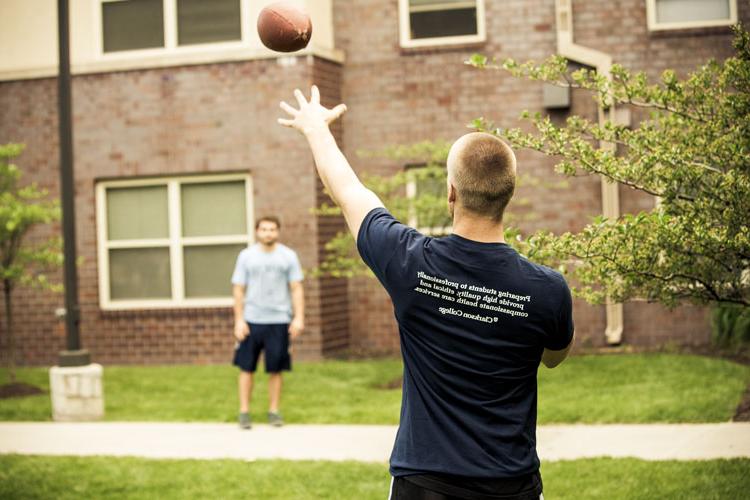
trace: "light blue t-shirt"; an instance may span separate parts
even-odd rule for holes
[[[292,304],[289,283],[303,280],[303,274],[296,252],[278,242],[272,252],[265,252],[260,244],[255,244],[241,251],[238,257],[231,281],[233,285],[246,285],[244,311],[244,319],[249,322],[263,324],[271,324],[290,323],[292,316]]]

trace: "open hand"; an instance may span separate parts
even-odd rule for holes
[[[308,102],[299,89],[295,89],[294,93],[300,109],[296,109],[283,101],[280,103],[280,107],[287,112],[291,119],[278,118],[278,123],[284,126],[297,129],[304,134],[308,134],[316,130],[323,128],[327,128],[329,124],[341,116],[346,110],[346,104],[340,104],[331,109],[326,108],[320,104],[320,95],[318,87],[313,85],[311,89],[311,97]]]

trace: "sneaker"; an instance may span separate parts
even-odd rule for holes
[[[268,415],[268,420],[270,425],[276,427],[280,427],[284,425],[283,419],[280,413],[278,412],[269,412]]]
[[[251,419],[249,413],[240,413],[239,416],[239,427],[242,429],[250,429],[251,427]]]

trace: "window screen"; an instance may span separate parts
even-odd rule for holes
[[[178,45],[185,45],[237,40],[241,40],[241,29],[240,0],[177,0],[178,31]]]
[[[478,33],[476,1],[446,0],[439,1],[433,0],[409,0],[410,35],[411,39],[418,39],[474,35]]]
[[[230,235],[243,234],[247,232],[245,201],[246,194],[244,181],[232,182],[211,183],[203,184],[183,184],[181,188],[182,218],[182,235],[188,237],[199,236]]]
[[[729,0],[656,0],[656,23],[673,23],[703,21],[713,21],[729,19],[730,15],[730,9]]]
[[[122,1],[106,2],[102,3],[102,16],[103,48],[104,52],[111,52],[151,48],[164,47],[164,29],[163,0],[124,0]]]

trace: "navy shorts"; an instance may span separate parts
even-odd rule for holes
[[[250,334],[242,342],[238,342],[235,348],[233,364],[239,367],[242,371],[255,373],[260,352],[264,351],[266,373],[273,373],[291,370],[291,358],[289,352],[289,324],[262,324],[248,323]]]
[[[544,500],[542,492],[543,488],[541,476],[538,472],[515,478],[492,479],[468,478],[443,474],[421,474],[397,477],[392,478],[389,500],[458,500],[462,499],[485,500]]]

